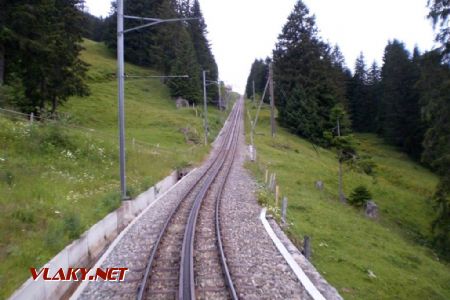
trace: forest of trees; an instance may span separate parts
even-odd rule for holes
[[[8,105],[27,113],[55,115],[58,106],[62,104],[71,96],[76,95],[83,96],[89,94],[89,89],[85,82],[85,77],[88,66],[78,57],[82,49],[82,39],[86,38],[106,43],[113,52],[116,48],[116,15],[112,6],[112,14],[104,19],[95,17],[84,11],[84,0],[35,1],[31,3],[22,0],[12,1],[0,0],[0,106]],[[202,70],[208,70],[207,79],[217,81],[218,75],[218,68],[206,36],[207,30],[198,0],[138,0],[125,2],[125,14],[157,18],[198,18],[194,21],[170,23],[127,33],[125,40],[125,59],[135,64],[156,69],[163,75],[189,75],[189,78],[173,78],[166,81],[172,96],[185,98],[191,102],[202,101]],[[207,87],[208,99],[212,101],[218,98],[218,86],[211,85]],[[132,20],[125,20],[126,28],[142,25],[142,21]]]
[[[32,3],[23,0],[11,1],[1,0],[0,5],[0,97],[1,105],[4,106],[6,102],[28,113],[34,112],[37,116],[44,111],[54,114],[58,106],[73,95],[87,95],[90,91],[84,82],[87,65],[79,59],[79,54],[82,49],[81,45],[83,28],[83,18],[80,8],[83,2],[79,0],[36,1]]]
[[[448,1],[440,0],[430,1],[430,17],[439,29],[437,40],[442,44],[441,48],[422,53],[417,48],[411,54],[400,40],[391,40],[386,46],[381,67],[375,62],[367,67],[363,53],[357,58],[353,74],[347,67],[342,54],[337,46],[330,45],[319,36],[314,16],[309,11],[305,4],[300,0],[295,6],[280,34],[273,55],[275,90],[275,101],[278,111],[278,123],[296,134],[322,146],[330,146],[330,136],[336,133],[335,111],[337,107],[343,107],[351,118],[351,130],[358,132],[373,132],[384,138],[386,142],[395,146],[438,174],[441,180],[434,195],[436,218],[432,225],[434,237],[432,243],[441,254],[449,259],[450,249],[450,87],[449,42],[450,32],[448,24],[448,16],[450,9]],[[267,79],[267,63],[261,60],[255,60],[248,78],[246,93],[250,99],[252,95],[252,81],[255,80],[257,93],[261,92]]]
[[[197,18],[197,20],[182,22],[169,23],[128,33],[125,39],[125,60],[135,64],[159,70],[164,75],[189,75],[189,79],[183,78],[174,78],[167,81],[172,96],[185,98],[191,102],[198,102],[202,100],[202,70],[208,70],[207,80],[218,81],[218,68],[206,36],[207,28],[201,9],[199,1],[181,0],[160,0],[156,1],[144,0],[135,1],[125,1],[124,11],[127,15],[163,18]],[[91,37],[99,37],[100,41],[104,41],[114,52],[116,48],[116,14],[114,13],[103,21],[103,26],[96,27],[95,21],[91,31]],[[216,86],[209,85],[207,89],[208,98],[210,101],[218,99],[218,90]],[[125,20],[126,28],[142,25],[140,20]]]
[[[255,90],[255,95],[258,94],[262,96],[266,83],[268,79],[269,71],[270,58],[266,58],[265,60],[259,59],[255,59],[251,67],[251,70],[247,80],[246,88],[245,92],[248,99],[253,99],[253,83]]]

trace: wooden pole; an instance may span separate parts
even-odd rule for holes
[[[271,130],[272,138],[275,137],[275,108],[274,91],[273,72],[273,63],[270,63],[269,68],[269,83],[270,95],[271,115]]]
[[[346,202],[343,190],[343,176],[342,157],[342,150],[339,150],[339,156],[338,158],[339,162],[338,181],[338,186],[339,200],[344,203]],[[339,118],[337,120],[337,127],[338,135],[340,138],[341,134],[340,129],[340,125]]]
[[[283,197],[282,206],[282,223],[284,224],[288,223],[286,221],[287,208],[287,204],[288,200],[287,197]]]
[[[280,186],[276,185],[275,192],[275,203],[276,207],[278,207],[279,197],[279,187]]]
[[[311,256],[311,247],[310,238],[309,236],[305,236],[304,238],[303,249],[302,253],[305,257],[305,258],[309,260]]]

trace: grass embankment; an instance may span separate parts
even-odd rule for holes
[[[369,154],[377,165],[376,177],[372,177],[346,168],[344,177],[345,193],[347,197],[355,187],[362,184],[367,186],[380,210],[380,217],[378,221],[369,220],[364,216],[362,211],[339,202],[337,195],[337,178],[338,166],[335,153],[322,148],[315,150],[311,144],[281,128],[277,128],[277,135],[273,141],[270,135],[269,109],[262,109],[255,139],[258,152],[258,163],[248,163],[249,167],[259,180],[263,180],[265,169],[275,172],[282,195],[288,196],[288,220],[293,223],[289,228],[289,233],[294,240],[301,241],[304,235],[312,236],[313,263],[325,278],[347,299],[450,299],[450,268],[448,264],[439,261],[432,251],[423,245],[430,235],[430,224],[433,218],[432,204],[429,199],[437,183],[436,176],[412,161],[405,155],[386,145],[378,138],[373,135],[356,135],[359,154]],[[325,189],[321,192],[314,187],[317,180],[324,181]],[[253,115],[256,111],[247,103]],[[247,132],[250,126],[246,120]],[[274,205],[272,198],[270,205]]]
[[[81,233],[120,205],[118,170],[117,115],[117,88],[115,74],[115,58],[104,45],[90,41],[85,41],[86,50],[82,53],[82,59],[91,65],[88,80],[92,95],[86,98],[71,98],[65,106],[60,108],[64,120],[56,123],[31,124],[25,121],[0,115],[0,231],[0,298],[8,297],[29,275],[29,267],[42,265]],[[182,128],[189,128],[188,139],[203,142],[202,119],[191,108],[177,110],[167,88],[157,79],[131,79],[126,82],[127,181],[132,196],[148,188],[167,175],[175,168],[200,162],[210,149],[200,144],[187,143]],[[225,115],[214,108],[208,114],[212,140],[220,128]],[[128,74],[155,74],[154,71],[127,64],[126,69]],[[91,128],[95,131],[75,127]]]

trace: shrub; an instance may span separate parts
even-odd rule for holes
[[[64,231],[68,233],[69,238],[72,239],[78,238],[81,233],[82,228],[81,227],[81,222],[79,216],[74,214],[70,214],[65,217],[64,218]]]
[[[370,176],[375,176],[376,174],[376,170],[377,166],[376,164],[369,155],[361,155],[355,162],[353,167],[357,172],[364,173]]]
[[[118,208],[121,204],[121,196],[119,193],[115,192],[108,193],[110,194],[105,195],[101,202],[102,204],[102,208],[108,213],[113,211]]]
[[[30,224],[35,223],[35,215],[33,211],[33,210],[26,208],[22,209],[22,208],[17,209],[12,215],[13,218],[18,220],[22,222],[23,223]]]
[[[365,186],[360,186],[356,187],[351,194],[349,200],[348,200],[351,205],[358,207],[362,207],[366,202],[372,198],[372,196]]]
[[[7,170],[3,172],[0,172],[0,180],[4,182],[9,186],[11,187],[13,185],[14,181],[15,178],[13,173],[11,171]]]
[[[65,133],[63,129],[52,124],[48,126],[48,129],[44,131],[40,141],[44,144],[50,144],[57,148],[73,150],[75,149],[75,147],[72,142],[70,137]]]

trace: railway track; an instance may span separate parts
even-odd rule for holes
[[[137,294],[137,299],[238,299],[226,261],[221,233],[220,214],[220,204],[223,190],[235,156],[242,118],[242,100],[238,100],[229,117],[220,146],[214,158],[192,186],[181,197],[181,201],[171,212],[165,222],[151,250]]]

